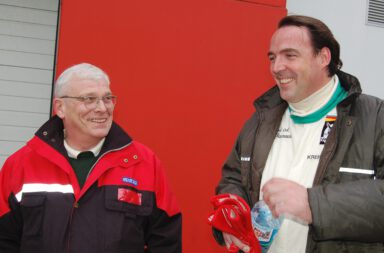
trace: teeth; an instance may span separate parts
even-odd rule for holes
[[[106,122],[106,119],[91,119],[91,122],[99,123],[103,123]]]
[[[281,84],[285,84],[290,82],[295,79],[291,78],[286,78],[284,79],[279,79],[279,81]]]

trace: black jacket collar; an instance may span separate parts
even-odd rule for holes
[[[56,115],[52,117],[38,129],[34,136],[36,136],[65,156],[67,157],[67,153],[64,146],[63,142],[64,136],[63,128],[64,130],[63,121]],[[100,152],[99,156],[111,150],[119,149],[127,145],[132,142],[131,138],[117,123],[113,122],[110,130],[106,138],[102,148]]]

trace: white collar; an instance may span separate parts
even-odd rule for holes
[[[64,138],[64,146],[67,152],[69,157],[77,159],[77,157],[81,152],[85,152],[84,151],[80,151],[73,148],[69,146],[69,145]],[[95,157],[100,153],[102,147],[105,140],[105,138],[103,138],[98,144],[89,150],[87,150],[93,153]]]
[[[314,112],[323,106],[329,101],[336,89],[338,85],[339,80],[337,75],[334,75],[328,83],[323,87],[308,97],[296,103],[289,103],[290,108],[292,109],[291,113],[298,116],[303,116],[308,115]]]

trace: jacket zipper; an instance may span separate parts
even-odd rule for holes
[[[72,220],[75,209],[76,208],[78,207],[78,203],[75,199],[75,201],[72,207],[70,215],[68,230],[68,234],[67,247],[67,252],[69,253],[70,251],[70,246],[71,230]]]
[[[69,253],[70,251],[70,239],[71,233],[72,221],[75,210],[76,209],[80,206],[79,205],[78,200],[77,202],[75,198],[75,201],[72,207],[72,209],[70,215],[68,231],[67,251]],[[107,154],[116,151],[118,151],[127,147],[132,144],[132,141],[126,145],[116,149],[112,149],[106,152],[99,157],[91,168],[87,175],[86,180],[87,180],[90,174],[94,167],[102,157],[103,157]]]
[[[100,159],[105,156],[105,155],[115,151],[118,151],[127,147],[130,145],[131,145],[132,141],[126,145],[116,149],[109,150],[100,156],[95,162],[89,171],[86,177],[86,181],[87,180],[90,174],[93,170],[93,169]]]

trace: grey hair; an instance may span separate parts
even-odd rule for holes
[[[63,96],[62,92],[64,87],[68,84],[71,79],[75,77],[81,79],[87,79],[99,81],[100,80],[104,80],[106,81],[108,85],[110,85],[110,81],[108,75],[101,69],[91,64],[87,63],[82,63],[75,65],[68,68],[63,72],[61,74],[56,81],[55,84],[54,96],[57,97]]]

